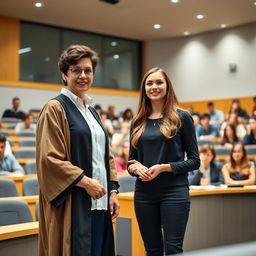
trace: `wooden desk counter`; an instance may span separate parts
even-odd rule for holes
[[[33,178],[37,177],[37,174],[26,174],[28,175],[16,176],[0,176],[0,179],[11,179],[15,182],[16,186],[19,196],[22,196],[23,194],[23,180],[27,178]]]
[[[218,246],[237,243],[254,240],[256,239],[256,217],[256,186],[246,186],[242,188],[226,188],[220,187],[213,189],[190,189],[191,203],[191,210],[184,242],[184,251],[189,251]],[[119,217],[127,218],[131,219],[131,246],[132,256],[136,256],[145,255],[144,247],[134,212],[133,192],[128,192],[124,193],[119,193],[118,196],[121,207]]]
[[[37,235],[39,230],[39,222],[27,222],[29,223],[24,223],[12,225],[0,226],[0,241],[14,238],[27,236],[32,235]]]
[[[11,256],[13,255],[18,256],[38,256],[38,242],[39,222],[29,222],[25,223],[5,226],[0,226],[0,256]]]
[[[37,195],[33,195],[35,196],[27,196],[11,197],[4,197],[0,198],[0,200],[22,200],[27,202],[32,216],[33,220],[36,221],[36,203],[39,199],[39,196]]]

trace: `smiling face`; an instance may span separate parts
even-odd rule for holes
[[[91,87],[93,80],[93,69],[92,62],[90,58],[81,58],[75,65],[71,65],[68,70],[67,74],[61,73],[62,75],[63,81],[64,79],[67,83],[67,89],[69,90],[77,96],[81,98],[83,98],[86,91]],[[83,71],[79,75],[79,69]]]
[[[242,159],[244,155],[243,149],[241,145],[237,144],[239,145],[235,145],[233,149],[232,156],[233,160],[236,162],[240,162]]]
[[[147,97],[152,101],[164,101],[166,95],[167,89],[167,84],[165,79],[161,71],[158,71],[153,73],[148,76],[145,82],[145,92]]]

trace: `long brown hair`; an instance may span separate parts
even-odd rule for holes
[[[250,174],[249,165],[249,161],[247,157],[247,154],[245,148],[241,143],[236,143],[232,148],[230,154],[230,161],[228,171],[229,169],[229,173],[233,173],[237,172],[236,169],[236,163],[233,157],[233,154],[236,147],[238,146],[242,148],[243,154],[241,161],[241,169],[240,174],[248,176]]]
[[[174,136],[173,132],[179,128],[180,124],[180,118],[177,112],[178,106],[178,101],[174,91],[173,86],[169,78],[164,70],[156,67],[149,70],[144,76],[141,82],[140,91],[140,95],[137,114],[136,114],[134,119],[133,124],[134,129],[133,130],[131,142],[133,147],[137,149],[138,141],[139,139],[145,129],[146,125],[147,118],[151,115],[152,111],[152,107],[150,99],[147,96],[145,90],[145,83],[148,76],[156,72],[160,71],[165,79],[167,87],[167,93],[166,91],[165,102],[162,111],[163,120],[160,126],[160,130],[164,136],[168,139],[172,138]]]
[[[237,142],[238,140],[237,134],[236,133],[236,129],[234,125],[232,124],[227,124],[224,130],[224,133],[222,142],[223,144],[228,143],[233,143],[233,144]],[[226,132],[228,127],[230,127],[233,133],[233,137],[234,141],[232,142],[230,142]]]

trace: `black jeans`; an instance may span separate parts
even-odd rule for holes
[[[148,184],[142,185],[137,182],[135,192],[134,200],[136,216],[147,254],[151,256],[163,256],[164,254],[169,255],[183,252],[182,248],[183,244],[184,236],[189,215],[190,205],[190,199],[188,186],[176,186],[162,187],[153,185],[152,187]]]

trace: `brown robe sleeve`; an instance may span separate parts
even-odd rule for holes
[[[71,156],[70,149],[70,133],[67,118],[65,112],[60,103],[56,100],[50,100],[45,106],[40,114],[37,126],[37,132],[36,130],[37,137],[36,150],[37,154],[36,157],[38,177],[41,192],[47,202],[51,202],[54,199],[75,181],[84,171],[78,167],[73,165],[70,161]]]
[[[117,173],[115,164],[114,160],[114,156],[112,152],[111,147],[109,147],[109,153],[110,169],[110,181],[114,181],[118,182]]]

